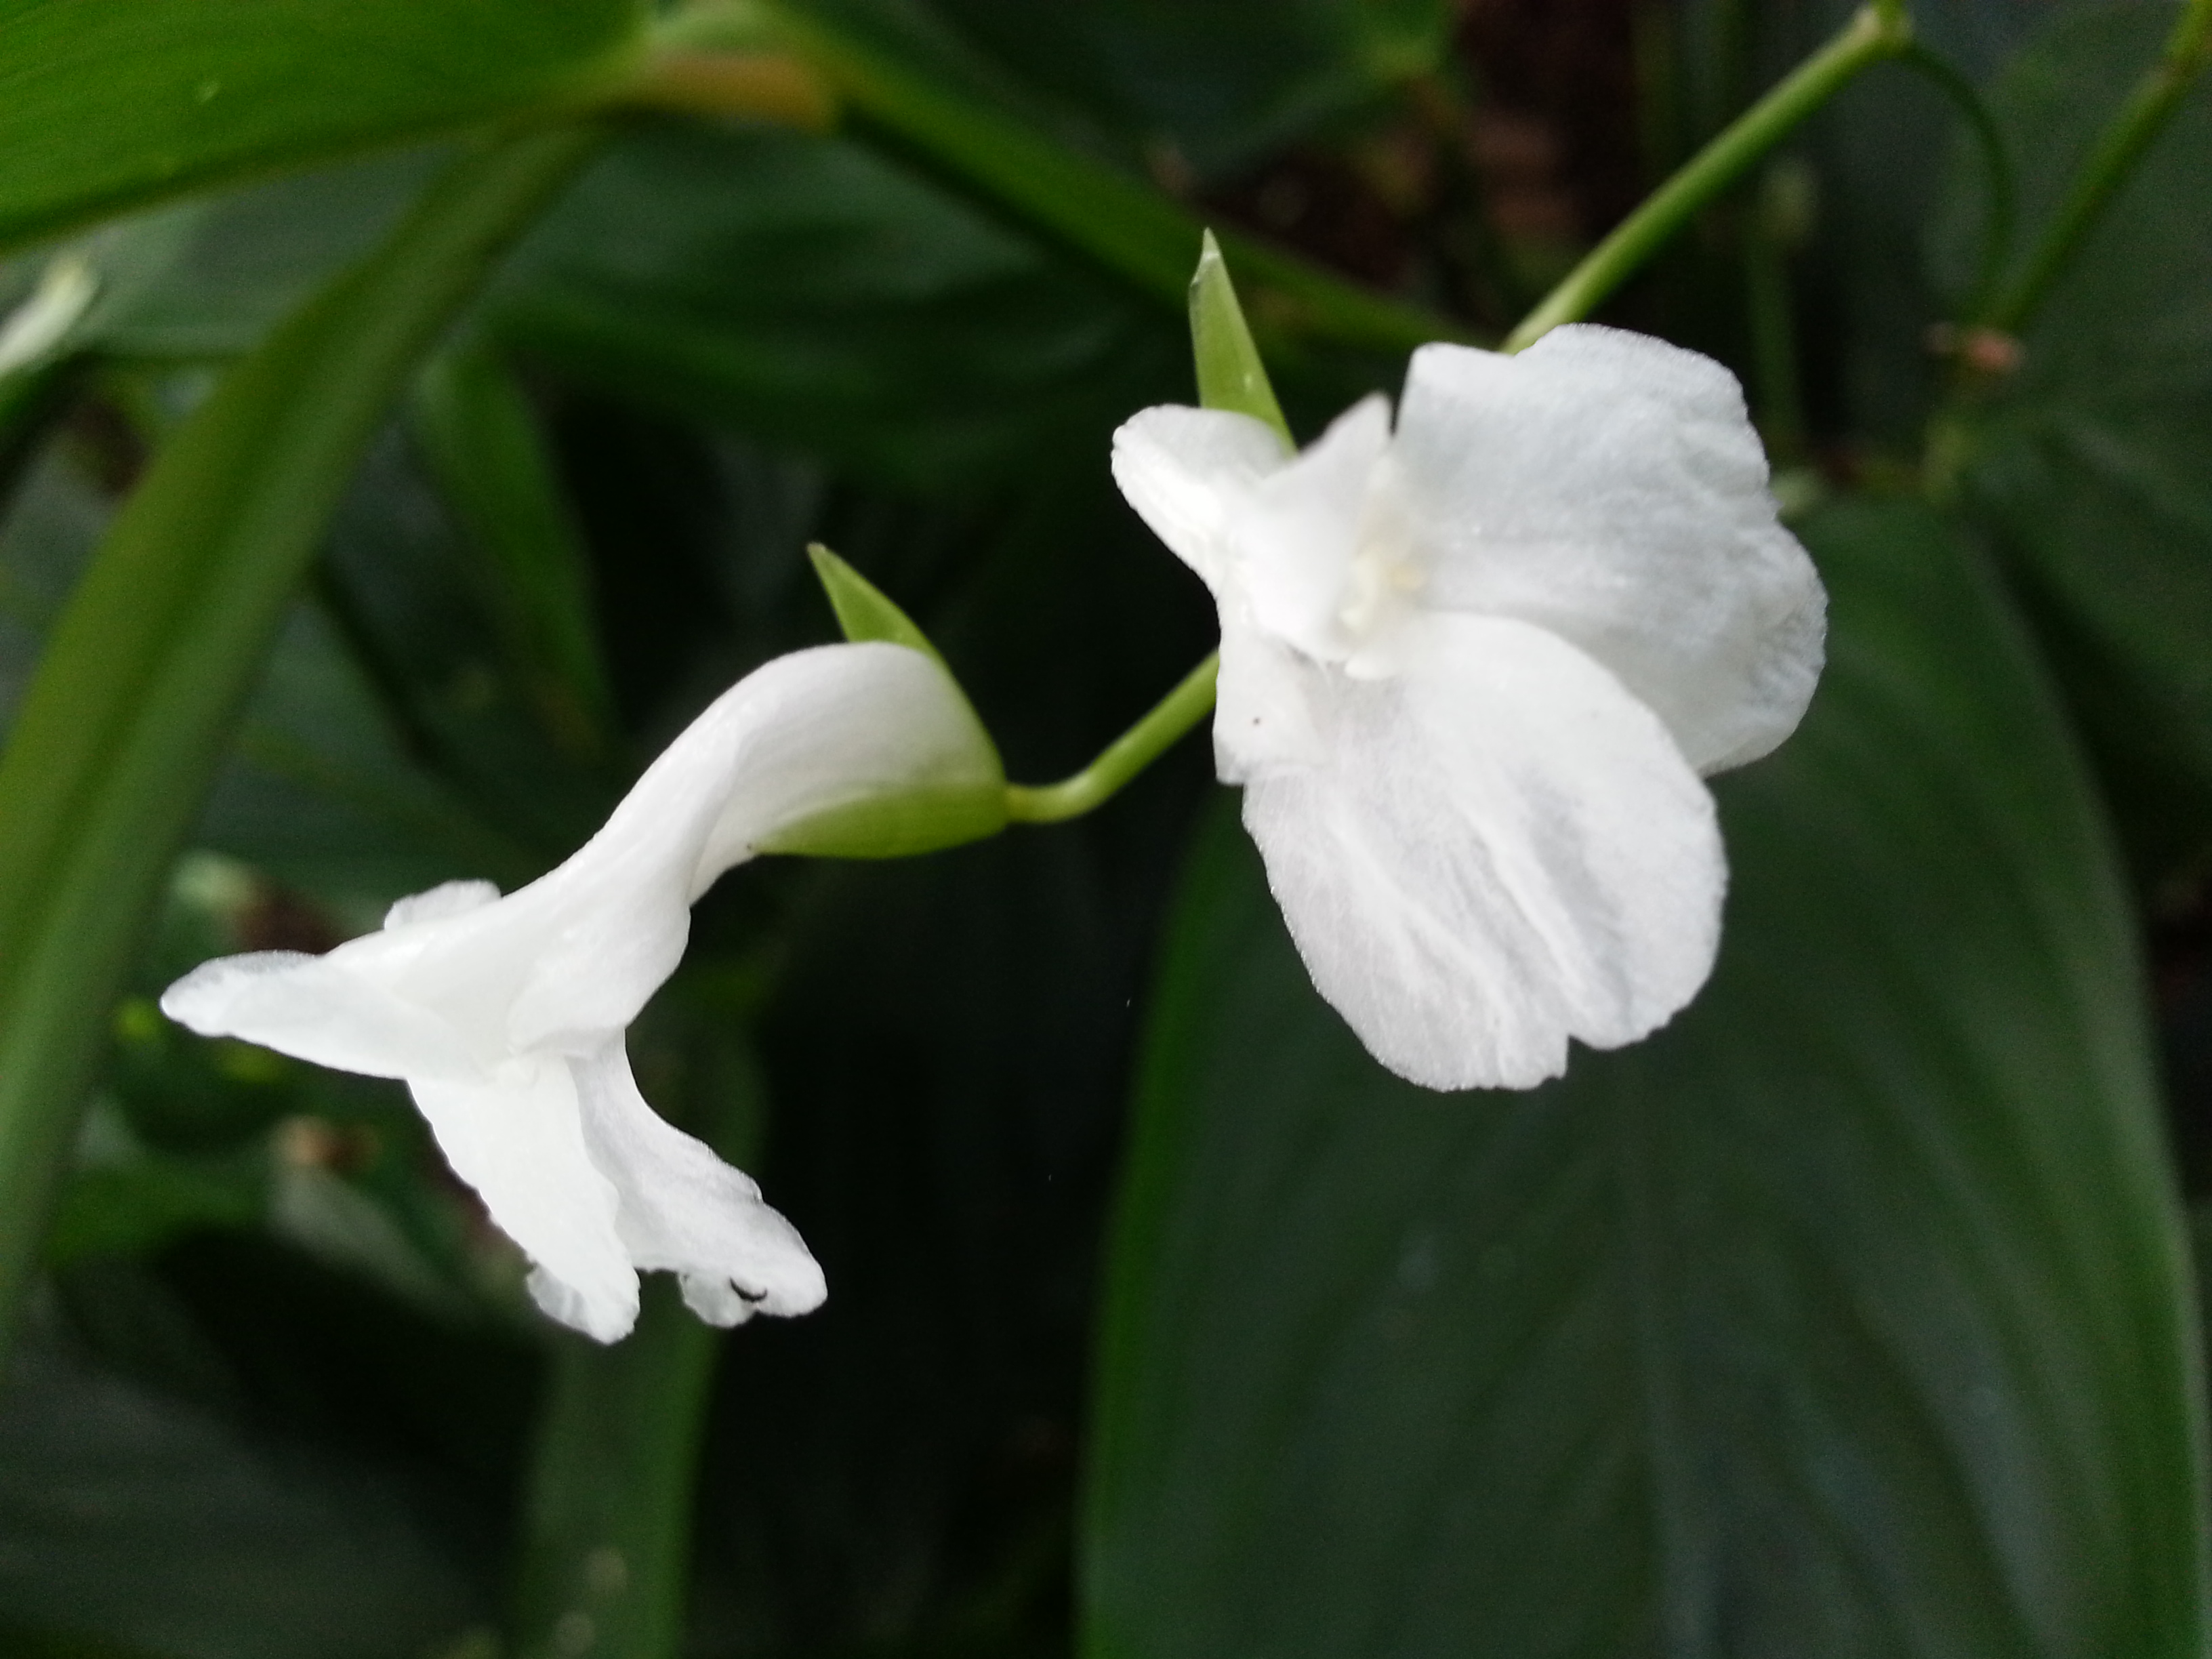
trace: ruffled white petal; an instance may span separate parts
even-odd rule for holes
[[[671,1270],[682,1275],[685,1301],[708,1322],[730,1326],[760,1312],[785,1316],[806,1313],[822,1304],[826,1293],[823,1275],[793,1226],[764,1202],[754,1181],[722,1161],[706,1145],[673,1127],[653,1111],[637,1089],[623,1050],[618,1044],[576,1066],[585,1139],[594,1163],[611,1181],[620,1200],[616,1225],[630,1260],[641,1268]]]
[[[1229,569],[1236,556],[1233,538],[1241,515],[1260,481],[1289,464],[1291,459],[1275,430],[1256,418],[1228,411],[1164,405],[1143,410],[1117,429],[1113,438],[1111,471],[1121,493],[1164,544],[1203,579],[1219,602],[1231,599]]]
[[[588,1154],[571,1064],[557,1056],[538,1055],[512,1060],[496,1080],[473,1085],[416,1079],[410,1090],[450,1166],[481,1196],[493,1221],[526,1252],[536,1267],[530,1288],[539,1305],[553,1317],[605,1343],[625,1335],[635,1321],[639,1300],[635,1271],[617,1229],[617,1190]]]
[[[1408,374],[1395,448],[1415,538],[1429,554],[1425,606],[1531,621],[1582,647],[1660,714],[1693,765],[1705,774],[1758,758],[1795,729],[1822,665],[1826,602],[1811,562],[1775,516],[1764,454],[1734,378],[1711,360],[1640,335],[1593,325],[1557,328],[1517,357],[1441,344],[1418,350]]]
[[[1304,671],[1328,683],[1310,700],[1329,719],[1324,764],[1273,770],[1246,784],[1243,817],[1266,860],[1270,883],[1316,985],[1387,1067],[1431,1089],[1532,1085],[1564,1070],[1569,1037],[1605,1048],[1644,1036],[1686,1004],[1708,976],[1716,949],[1726,870],[1711,798],[1656,716],[1598,664],[1552,633],[1512,619],[1426,616],[1409,624],[1404,674],[1362,683],[1315,666]]]

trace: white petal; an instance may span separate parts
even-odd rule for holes
[[[514,995],[507,1035],[519,1048],[548,1044],[579,1053],[593,1036],[623,1029],[677,964],[688,938],[689,905],[722,871],[752,856],[780,830],[856,802],[921,787],[1003,787],[995,752],[951,678],[932,659],[902,647],[880,642],[822,647],[775,659],[720,697],[655,761],[596,836],[562,867],[501,903],[527,913],[532,934],[526,980]]]
[[[1276,431],[1257,418],[1228,411],[1165,405],[1143,410],[1115,432],[1112,452],[1112,474],[1125,497],[1167,547],[1204,579],[1218,600],[1229,602],[1233,531],[1259,481],[1285,466],[1291,458]]]
[[[1584,325],[1557,328],[1517,357],[1435,344],[1413,355],[1395,445],[1410,513],[1431,562],[1423,604],[1437,609],[1520,617],[1559,633],[1597,659],[1663,719],[1692,764],[1706,774],[1759,757],[1795,729],[1821,667],[1826,602],[1810,560],[1775,517],[1764,454],[1732,375],[1711,360],[1643,336]]]
[[[1328,739],[1311,700],[1322,680],[1307,662],[1274,636],[1249,625],[1224,621],[1220,644],[1213,730],[1217,773],[1223,782],[1243,784],[1285,769],[1309,769],[1326,758]]]
[[[822,1272],[791,1223],[763,1202],[755,1182],[720,1160],[709,1147],[661,1120],[640,1095],[622,1047],[618,1043],[575,1066],[586,1140],[596,1165],[611,1180],[619,1195],[618,1231],[633,1262],[641,1268],[672,1270],[683,1275],[685,1300],[713,1324],[730,1325],[757,1313],[803,1315],[821,1304],[827,1292]]]
[[[480,1066],[455,1027],[440,1013],[351,971],[342,958],[289,952],[264,952],[236,956],[204,963],[172,985],[160,1000],[165,1014],[203,1036],[235,1036],[323,1066],[362,1074],[392,1078],[434,1076],[465,1079],[480,1074]]]
[[[1243,811],[1291,930],[1317,987],[1386,1066],[1432,1089],[1531,1085],[1564,1070],[1569,1036],[1605,1048],[1646,1036],[1690,1000],[1711,971],[1726,872],[1711,799],[1657,718],[1590,658],[1544,630],[1510,619],[1430,617],[1410,624],[1407,671],[1393,679],[1358,682],[1319,668],[1331,725],[1326,766],[1276,772],[1247,787]]]
[[[1336,419],[1322,438],[1256,484],[1233,531],[1235,579],[1258,623],[1318,660],[1341,660],[1354,647],[1341,617],[1373,481],[1390,441],[1390,412],[1387,399],[1371,395]]]
[[[465,914],[495,902],[501,896],[496,884],[485,880],[455,880],[397,901],[388,908],[383,924],[386,930]]]
[[[618,1340],[632,1328],[639,1306],[636,1276],[617,1231],[617,1189],[588,1156],[570,1066],[556,1056],[514,1060],[498,1082],[471,1085],[416,1079],[410,1091],[453,1170],[481,1195],[494,1222],[526,1253],[538,1270],[531,1281],[532,1296],[549,1315],[604,1343]]]

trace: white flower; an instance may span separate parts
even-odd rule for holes
[[[1821,667],[1826,600],[1808,558],[1776,519],[1764,456],[1732,376],[1709,359],[1631,332],[1571,325],[1515,356],[1435,344],[1413,355],[1395,435],[1386,400],[1369,398],[1295,457],[1262,422],[1233,413],[1166,406],[1142,411],[1116,433],[1113,471],[1131,504],[1213,592],[1223,625],[1215,739],[1220,777],[1243,787],[1243,817],[1313,981],[1385,1066],[1427,1087],[1528,1086],[1564,1071],[1569,1036],[1606,1048],[1644,1036],[1689,1001],[1711,972],[1727,873],[1711,800],[1699,777],[1766,754],[1798,723]]]
[[[276,951],[210,961],[170,988],[161,1004],[168,1015],[202,1034],[236,1036],[335,1069],[405,1079],[450,1164],[534,1263],[531,1291],[546,1313],[605,1342],[626,1334],[637,1316],[637,1268],[675,1270],[693,1310],[714,1324],[811,1310],[825,1296],[823,1274],[794,1229],[762,1200],[756,1183],[656,1115],[638,1093],[625,1053],[624,1030],[678,963],[689,936],[689,907],[724,870],[765,850],[919,850],[988,832],[1000,822],[1005,785],[994,750],[951,677],[928,655],[879,641],[818,647],[773,660],[722,696],[660,756],[592,840],[556,870],[502,899],[489,882],[454,882],[394,904],[381,930],[317,957]]]

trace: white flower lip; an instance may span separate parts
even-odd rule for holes
[[[1439,343],[1414,354],[1394,432],[1384,399],[1366,398],[1295,457],[1260,421],[1224,411],[1166,407],[1142,410],[1115,434],[1114,475],[1132,505],[1212,591],[1223,623],[1215,740],[1220,777],[1244,787],[1244,817],[1314,982],[1386,1066],[1432,1089],[1531,1085],[1564,1071],[1570,1037],[1604,1048],[1643,1037],[1684,1006],[1708,977],[1717,945],[1726,865],[1705,775],[1759,758],[1794,731],[1817,684],[1825,642],[1825,597],[1808,557],[1776,518],[1764,455],[1732,375],[1699,355],[1616,329],[1571,325],[1514,356]]]
[[[594,838],[560,867],[504,898],[487,882],[454,882],[394,904],[382,929],[318,957],[276,952],[218,959],[184,976],[162,996],[163,1012],[199,1033],[236,1036],[339,1069],[405,1079],[450,1164],[533,1262],[532,1294],[549,1315],[605,1342],[625,1335],[636,1318],[640,1268],[678,1272],[690,1306],[714,1324],[812,1310],[825,1297],[823,1276],[794,1228],[763,1202],[755,1182],[656,1115],[638,1093],[625,1053],[624,1030],[683,956],[691,903],[720,872],[825,817],[846,823],[872,801],[1003,799],[996,753],[950,675],[928,656],[895,644],[826,646],[775,659],[723,695],[658,758]]]

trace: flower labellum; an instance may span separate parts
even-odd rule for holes
[[[1243,817],[1313,981],[1383,1065],[1431,1089],[1531,1085],[1564,1072],[1569,1037],[1607,1048],[1645,1036],[1686,1004],[1710,975],[1727,872],[1712,801],[1700,777],[1765,755],[1798,724],[1822,666],[1826,599],[1808,556],[1777,520],[1764,453],[1732,375],[1707,358],[1632,332],[1574,325],[1554,330],[1518,356],[1435,343],[1414,353],[1394,432],[1388,401],[1370,397],[1296,455],[1267,422],[1224,408],[1153,407],[1115,434],[1113,472],[1130,503],[1212,591],[1223,627],[1214,737],[1219,776],[1243,787]]]
[[[562,866],[503,898],[489,882],[453,882],[392,905],[382,929],[319,956],[272,951],[210,961],[167,989],[161,1008],[196,1032],[240,1037],[336,1069],[405,1079],[450,1164],[533,1262],[531,1293],[548,1315],[604,1342],[628,1334],[639,1307],[638,1268],[677,1272],[689,1306],[713,1324],[810,1311],[824,1299],[824,1277],[798,1234],[746,1176],[655,1115],[639,1093],[625,1052],[625,1029],[678,963],[689,936],[689,907],[723,871],[763,851],[884,854],[920,851],[993,833],[1003,822],[1004,779],[994,748],[944,665],[922,651],[878,641],[815,647],[772,660],[720,697],[656,760],[596,836]]]

